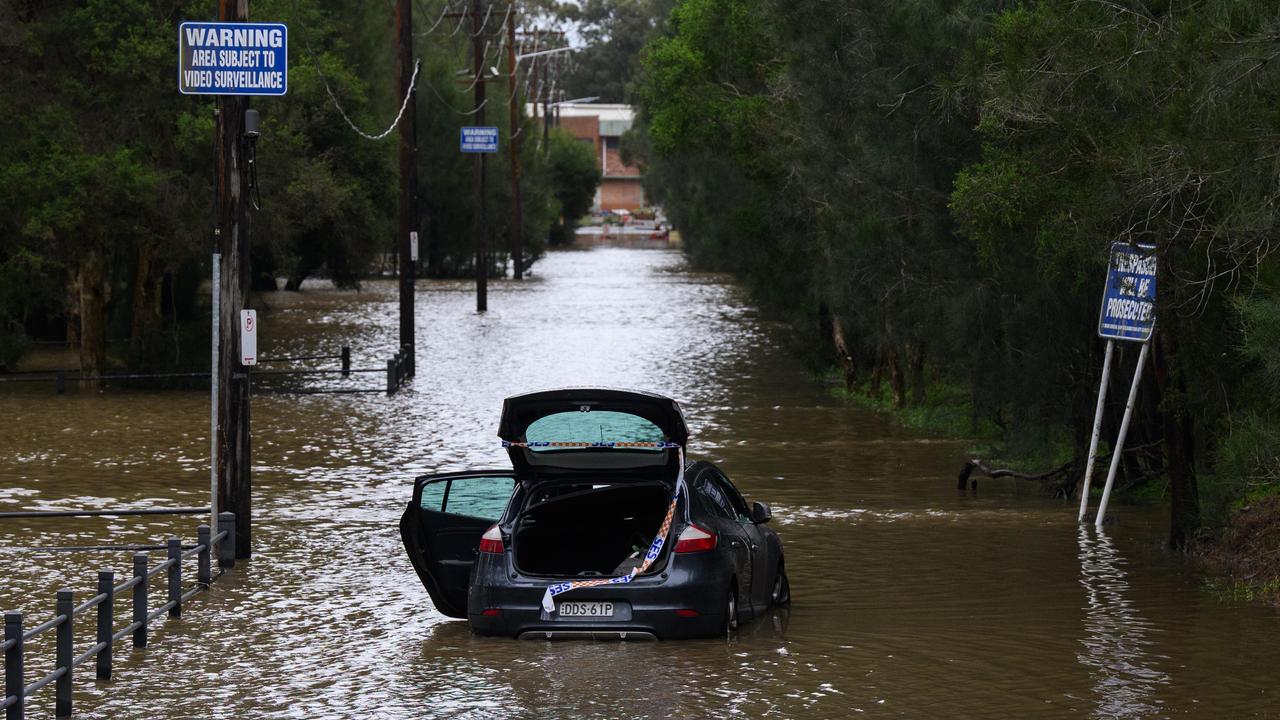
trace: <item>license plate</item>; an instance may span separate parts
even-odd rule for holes
[[[559,617],[590,617],[595,618],[612,617],[614,613],[614,602],[566,602],[559,603],[558,611]]]

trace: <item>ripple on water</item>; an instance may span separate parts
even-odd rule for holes
[[[396,396],[254,396],[255,559],[219,580],[179,621],[162,624],[146,653],[118,647],[116,679],[109,686],[77,681],[78,705],[86,717],[359,718],[653,717],[1237,717],[1270,713],[1280,665],[1280,632],[1271,609],[1220,604],[1202,596],[1195,579],[1158,549],[1162,523],[1154,511],[1124,507],[1114,535],[1076,534],[1073,509],[1010,482],[984,481],[977,495],[953,490],[965,444],[917,437],[881,415],[841,406],[788,357],[777,332],[723,276],[688,272],[679,253],[601,250],[549,254],[527,282],[493,281],[488,314],[474,314],[471,284],[457,280],[418,283],[418,379]],[[743,627],[737,638],[679,643],[562,643],[481,639],[434,611],[401,550],[396,525],[415,474],[508,464],[495,435],[502,398],[539,388],[594,384],[648,389],[681,399],[693,431],[692,456],[716,458],[750,498],[769,502],[784,540],[795,602]],[[0,503],[5,507],[129,507],[200,504],[207,490],[207,395],[180,391],[62,395],[20,391],[0,395]],[[36,521],[0,524],[0,604],[46,617],[57,587],[66,584],[85,597],[98,566],[128,571],[128,554],[34,551],[39,546],[150,543],[173,534],[192,538],[199,517]],[[322,354],[350,344],[355,367],[379,367],[397,341],[395,284],[373,280],[356,292],[323,289],[269,295],[261,317],[264,354]],[[376,374],[308,379],[309,387],[352,388],[379,384]]]

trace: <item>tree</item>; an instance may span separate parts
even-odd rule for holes
[[[550,134],[550,182],[558,208],[558,221],[551,227],[551,244],[570,244],[573,239],[572,233],[577,221],[590,211],[596,191],[603,179],[591,144],[582,142],[567,132],[558,128]]]
[[[559,11],[563,18],[575,24],[584,46],[576,53],[575,62],[564,82],[567,97],[598,97],[598,103],[621,103],[626,101],[637,63],[639,52],[661,27],[674,4],[674,0],[585,0],[579,5],[564,3]]]

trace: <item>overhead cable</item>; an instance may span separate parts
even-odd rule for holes
[[[311,56],[319,77],[335,107],[352,130],[365,139],[373,141],[378,141],[384,139],[398,126],[412,96],[421,64],[420,60],[415,60],[414,68],[408,90],[405,95],[396,117],[387,129],[377,135],[373,135],[365,132],[354,123],[345,111],[330,86],[321,69],[317,58],[308,48],[308,52]]]

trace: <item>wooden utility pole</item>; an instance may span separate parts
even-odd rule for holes
[[[398,254],[399,278],[399,342],[401,351],[407,353],[409,377],[413,377],[415,366],[415,323],[414,310],[416,265],[411,246],[411,237],[418,231],[417,200],[416,133],[416,91],[412,82],[414,74],[411,0],[397,0],[396,11],[397,46],[397,81],[400,97],[409,97],[399,124],[399,151],[400,179]]]
[[[220,309],[218,427],[217,432],[218,508],[236,514],[236,557],[245,559],[251,555],[250,415],[248,372],[242,365],[239,350],[240,311],[244,308],[249,289],[250,269],[250,229],[247,208],[248,169],[246,161],[244,127],[248,102],[245,96],[219,95],[217,99],[216,136],[217,230],[220,259]],[[218,20],[224,22],[244,22],[248,20],[248,0],[218,0]]]
[[[510,114],[509,145],[511,173],[511,212],[510,249],[513,265],[513,276],[516,281],[523,278],[522,235],[523,229],[520,185],[519,138],[521,112],[519,112],[516,71],[515,18],[514,0],[512,0],[513,6],[508,14],[507,31],[509,87],[510,92],[509,109]]]
[[[488,259],[486,235],[486,153],[476,153],[474,160],[474,181],[477,200],[477,211],[475,225],[475,263],[477,312],[487,312],[487,287]],[[483,78],[484,66],[484,42],[480,0],[471,0],[471,6],[475,107],[476,126],[483,126],[485,122],[485,83]]]

